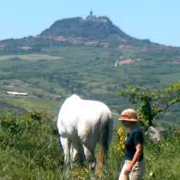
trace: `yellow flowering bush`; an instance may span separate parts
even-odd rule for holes
[[[124,144],[126,136],[124,131],[122,127],[118,128],[116,131],[117,137],[117,141],[115,145],[115,149],[117,149],[122,156],[124,154],[125,144]]]

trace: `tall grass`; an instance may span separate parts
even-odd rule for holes
[[[36,112],[32,112],[21,116],[17,116],[14,114],[7,114],[1,115],[0,120],[0,180],[70,180],[80,180],[97,179],[94,174],[94,172],[89,169],[86,163],[84,167],[80,167],[75,163],[71,167],[63,164],[63,155],[62,150],[59,144],[59,140],[55,122],[51,120],[52,117],[44,113]],[[180,154],[179,156],[180,148],[180,130],[174,130],[164,137],[160,144],[154,144],[146,138],[145,148],[146,174],[144,180],[179,180],[180,174],[179,168],[180,166]],[[117,180],[120,171],[120,167],[123,161],[123,155],[116,146],[120,142],[115,134],[114,140],[110,147],[108,158],[103,170],[103,177],[98,179],[109,180]]]

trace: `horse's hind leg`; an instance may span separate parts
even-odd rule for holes
[[[67,138],[61,137],[60,135],[60,141],[63,149],[64,155],[64,161],[68,164],[70,161],[70,151],[71,143],[69,139]]]
[[[85,158],[84,151],[82,145],[79,143],[73,143],[73,160],[74,162],[77,161],[79,162],[82,167]]]
[[[90,168],[93,170],[94,170],[96,165],[96,161],[94,153],[95,152],[90,150],[84,145],[83,144],[84,152],[86,159],[90,164]]]

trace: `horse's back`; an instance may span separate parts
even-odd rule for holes
[[[97,101],[89,100],[85,100],[80,98],[76,95],[73,95],[66,99],[61,108],[59,113],[58,120],[58,126],[60,134],[64,132],[64,133],[69,134],[76,131],[76,133],[78,136],[82,134],[88,133],[92,130],[97,129],[100,124],[100,121],[105,121],[111,118],[111,113],[108,107],[104,103]]]
[[[72,134],[73,131],[75,131],[76,126],[78,118],[77,116],[77,112],[79,108],[80,99],[77,95],[73,95],[71,96],[65,100],[61,107],[59,112],[57,125],[59,130],[59,134],[61,135],[65,135],[65,137],[68,133],[71,134]]]

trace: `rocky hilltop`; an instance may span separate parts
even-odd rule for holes
[[[148,40],[141,40],[130,36],[123,32],[120,28],[113,24],[109,18],[104,16],[98,17],[94,16],[91,11],[90,14],[85,18],[77,17],[58,20],[51,25],[51,26],[40,33],[39,35],[26,37],[19,39],[11,39],[0,41],[0,54],[28,53],[31,52],[40,52],[45,49],[50,49],[54,47],[69,46],[90,46],[106,48],[113,48],[120,49],[118,50],[123,53],[129,52],[138,56],[149,56],[149,54],[154,55],[160,55],[169,53],[179,57],[180,52],[180,48],[171,47],[153,43]]]

